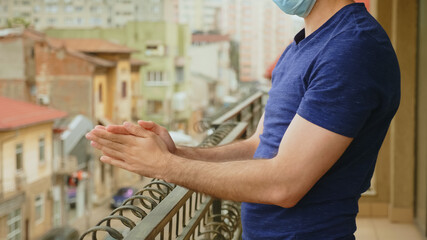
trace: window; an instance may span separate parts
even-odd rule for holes
[[[102,19],[94,17],[92,18],[91,19],[91,24],[95,26],[101,25],[102,23]]]
[[[83,7],[81,6],[76,6],[75,9],[76,12],[82,12],[83,11]]]
[[[103,88],[102,84],[99,84],[98,89],[98,100],[101,104],[103,100],[103,95],[102,94]]]
[[[60,226],[61,224],[61,202],[58,200],[54,200],[53,212],[53,222],[54,226]]]
[[[65,12],[73,12],[74,11],[74,7],[71,5],[67,5],[65,8]]]
[[[16,209],[9,214],[7,218],[7,223],[8,229],[7,240],[20,240],[21,238],[21,211],[20,209]]]
[[[49,5],[47,6],[46,7],[46,12],[54,13],[58,12],[58,6],[54,5]]]
[[[148,100],[147,105],[147,114],[150,115],[155,115],[162,114],[163,112],[163,102],[158,100]]]
[[[52,24],[52,25],[56,23],[56,19],[54,18],[50,18],[47,20],[48,24]]]
[[[184,80],[184,68],[182,67],[176,67],[176,82],[178,83],[182,83]]]
[[[68,16],[65,20],[65,23],[69,26],[74,25],[74,19],[69,17]]]
[[[22,171],[23,169],[23,145],[21,144],[17,144],[16,147],[16,168],[18,171]]]
[[[164,56],[165,54],[165,47],[161,45],[151,44],[150,44],[146,46],[146,49],[145,54],[148,56]]]
[[[44,216],[44,196],[41,194],[40,194],[36,196],[34,205],[35,207],[35,219],[36,223],[40,223],[43,222]]]
[[[122,98],[126,98],[127,96],[127,83],[126,81],[122,81]]]
[[[91,12],[94,13],[102,13],[102,9],[103,11],[102,7],[98,6],[91,6],[90,9]]]
[[[164,85],[166,82],[167,84],[165,73],[161,71],[151,71],[147,73],[147,84],[152,85]]]
[[[45,138],[40,138],[39,141],[39,164],[41,164],[45,163]]]

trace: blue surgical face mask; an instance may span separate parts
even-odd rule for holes
[[[292,15],[296,15],[304,18],[304,17],[308,16],[308,15],[312,9],[316,1],[317,0],[273,0],[280,8],[283,11],[288,14]]]

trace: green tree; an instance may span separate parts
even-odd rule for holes
[[[17,27],[23,27],[27,28],[29,27],[31,23],[23,18],[21,17],[17,17],[13,18],[7,19],[7,26],[8,28]]]

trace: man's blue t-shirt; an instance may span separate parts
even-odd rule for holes
[[[400,72],[396,56],[387,34],[372,16],[367,11],[363,4],[354,3],[344,7],[316,31],[307,37],[303,31],[296,35],[295,40],[283,53],[273,72],[272,85],[265,111],[264,130],[260,138],[260,143],[253,158],[271,159],[276,156],[282,138],[296,113],[312,123],[331,131],[355,139],[336,163],[314,186],[294,208],[283,208],[278,206],[248,203],[242,203],[243,239],[300,239],[309,240],[354,239],[354,233],[356,229],[355,218],[358,212],[358,201],[361,194],[369,188],[378,152],[400,101]]]

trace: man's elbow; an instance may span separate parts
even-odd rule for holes
[[[260,140],[259,141],[259,136],[254,136],[254,135],[249,138],[245,140],[247,148],[248,148],[247,150],[251,152],[255,153],[255,152],[258,147]]]
[[[272,204],[285,208],[291,208],[296,206],[297,204],[301,199],[299,196],[288,189],[284,188],[276,189],[278,188],[273,189],[271,195],[269,196],[272,196],[271,201],[272,199]]]

